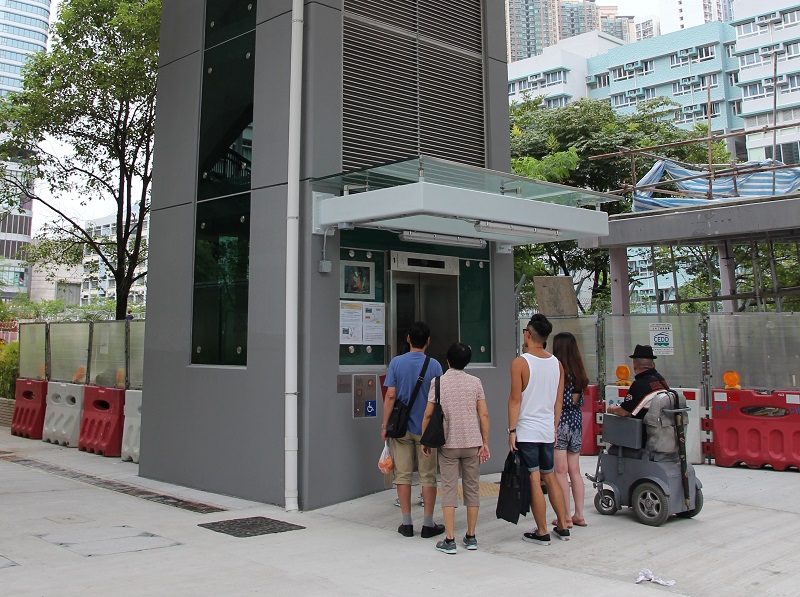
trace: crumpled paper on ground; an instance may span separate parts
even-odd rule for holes
[[[639,573],[637,578],[635,582],[638,584],[644,581],[649,581],[665,586],[671,586],[675,584],[675,580],[665,580],[659,577],[655,576],[651,570],[647,569],[642,569]]]

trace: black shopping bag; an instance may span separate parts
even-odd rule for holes
[[[518,523],[520,515],[526,515],[530,507],[530,484],[529,473],[526,467],[522,464],[519,452],[510,451],[506,459],[503,471],[501,475],[500,488],[496,510],[497,518],[505,520],[514,524]]]

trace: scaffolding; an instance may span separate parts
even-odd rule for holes
[[[746,226],[736,235],[725,238],[690,238],[684,230],[675,230],[672,238],[647,245],[631,245],[649,248],[657,314],[673,305],[678,315],[691,304],[709,303],[709,311],[741,312],[750,310],[783,312],[786,299],[800,295],[800,232],[796,226],[766,230],[754,223],[751,229]],[[776,200],[795,199],[800,211],[800,193],[775,196],[775,171],[796,167],[800,164],[761,166],[737,164],[735,160],[729,164],[713,164],[713,143],[727,138],[757,133],[773,132],[773,158],[775,154],[777,130],[800,126],[798,122],[776,125],[773,111],[773,125],[732,133],[712,134],[710,126],[707,137],[639,148],[619,147],[618,151],[590,157],[590,160],[626,157],[630,160],[632,183],[610,192],[617,195],[634,194],[638,191],[651,191],[673,196],[712,199],[714,180],[723,176],[733,178],[734,197],[738,196],[736,177],[761,172],[772,172],[772,194],[755,198],[725,200],[725,205],[754,204]],[[683,167],[704,167],[706,171],[695,175],[637,186],[636,155],[660,160],[671,160],[656,153],[660,150],[697,143],[708,144],[708,164],[687,164],[672,160]],[[683,267],[676,258],[675,246],[681,246],[694,256],[695,264],[705,269],[709,291],[703,296],[681,296],[676,273]],[[709,189],[703,194],[665,188],[680,180],[707,179]],[[672,272],[675,298],[663,298],[658,280],[660,272]],[[712,207],[700,205],[659,211],[678,211],[702,217],[699,213]],[[790,285],[782,284],[780,274],[786,262],[793,264],[785,270],[794,276]],[[622,220],[644,217],[643,214],[620,214],[611,218]],[[723,287],[723,278],[730,282],[728,289]],[[711,116],[710,91],[707,112]],[[665,247],[659,255],[656,247]],[[629,286],[629,299],[634,290]],[[713,207],[720,207],[715,201]],[[658,212],[650,211],[648,216]]]

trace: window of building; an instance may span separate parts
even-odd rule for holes
[[[643,74],[649,74],[653,72],[654,70],[654,61],[652,60],[647,60],[643,61]]]
[[[775,159],[786,164],[797,164],[800,160],[800,148],[798,148],[798,142],[794,142],[786,143],[777,145]],[[765,151],[766,156],[769,160],[773,158],[773,150],[772,146],[766,146]]]
[[[597,78],[597,86],[598,88],[605,87],[609,86],[610,82],[610,79],[609,74],[605,73],[607,74],[598,75]]]
[[[546,99],[546,108],[556,108],[566,106],[568,103],[568,98],[564,96],[560,96],[562,97],[550,98]]]
[[[730,86],[733,86],[737,84],[739,79],[738,74],[738,70],[737,72],[733,72],[728,74],[728,82]]]
[[[634,70],[626,70],[622,67],[618,67],[611,70],[612,80],[617,81],[627,80],[634,77]]]
[[[762,62],[761,58],[758,52],[753,52],[739,56],[740,69],[743,70],[757,66],[761,64]]]
[[[697,57],[692,62],[700,62],[704,61],[711,60],[715,57],[715,45],[707,45],[709,46],[697,47],[698,53]]]
[[[785,91],[797,91],[800,87],[800,74],[793,74],[787,76],[788,85],[788,89]]]
[[[715,72],[714,74],[706,75],[700,77],[700,83],[697,85],[695,85],[695,89],[699,89],[704,90],[708,88],[710,79],[710,86],[713,88],[718,87],[718,76]]]
[[[755,21],[748,21],[750,22],[743,23],[736,26],[737,38],[747,37],[748,36],[758,34],[759,30],[758,26],[755,23]]]
[[[562,70],[558,70],[560,71],[550,72],[545,74],[545,81],[543,86],[548,86],[562,83],[566,83],[566,72]]]
[[[800,22],[800,10],[791,10],[791,11],[782,13],[781,18],[781,23],[776,25],[776,29],[794,26]]]
[[[742,86],[742,95],[743,99],[752,99],[765,96],[765,90],[760,82],[756,83],[749,84]]]
[[[726,56],[729,58],[733,57],[736,50],[736,46],[735,43],[733,44],[729,44],[725,46],[726,50]]]
[[[800,42],[792,42],[794,43],[789,43],[785,45],[787,59],[792,59],[797,58],[800,54]]]
[[[741,100],[735,100],[731,102],[730,101],[731,108],[731,112],[733,116],[737,116],[741,115],[742,111],[742,104]]]
[[[649,99],[653,99],[657,97],[657,92],[655,87],[644,88],[644,99],[649,100]]]
[[[247,355],[250,228],[250,204],[255,58],[255,3],[206,0],[206,32],[203,68],[195,239],[191,364],[247,365]]]
[[[678,96],[686,94],[690,92],[691,88],[690,86],[681,84],[680,80],[672,83],[672,92],[673,96]]]

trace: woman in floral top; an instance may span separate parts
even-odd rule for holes
[[[458,478],[461,471],[463,501],[467,511],[467,531],[462,543],[469,551],[479,548],[475,533],[480,501],[480,465],[490,457],[488,442],[489,434],[489,417],[483,388],[480,379],[463,371],[471,359],[471,349],[467,344],[457,343],[449,347],[446,355],[449,368],[440,379],[440,401],[444,417],[444,426],[446,442],[438,451],[438,461],[441,474],[443,519],[446,529],[446,538],[436,544],[436,549],[448,554],[456,554],[454,529],[455,523],[455,510],[458,504]],[[435,383],[431,383],[427,407],[422,424],[423,434],[432,414],[436,398]],[[423,454],[427,457],[431,449],[423,446]]]
[[[583,391],[589,383],[582,357],[575,336],[567,331],[556,335],[553,341],[553,353],[563,365],[565,377],[563,401],[555,448],[555,469],[556,477],[561,486],[566,504],[566,512],[570,512],[570,483],[574,504],[574,514],[568,518],[568,529],[574,525],[587,526],[583,515],[584,495],[584,484],[579,465],[579,458],[582,445],[582,420],[581,407],[583,403]]]

